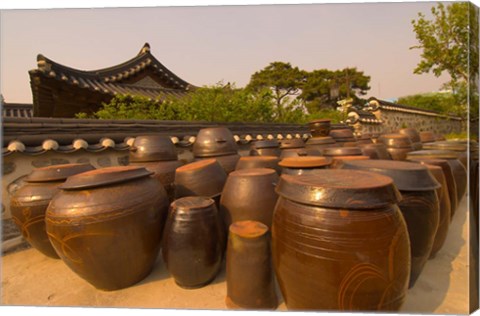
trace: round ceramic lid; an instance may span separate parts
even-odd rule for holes
[[[60,189],[68,190],[85,189],[114,184],[149,176],[153,174],[153,173],[142,167],[130,166],[116,166],[114,167],[109,167],[90,171],[69,177],[64,184],[60,185]]]
[[[280,143],[280,148],[282,149],[286,149],[301,148],[305,147],[305,144],[303,140],[298,138],[293,138],[295,139],[289,139],[285,140]]]
[[[178,212],[190,212],[193,210],[200,210],[210,208],[214,205],[215,201],[209,197],[201,196],[186,196],[188,197],[183,197],[175,200],[171,203],[171,208],[176,210]]]
[[[26,182],[43,182],[58,181],[62,181],[76,174],[96,169],[92,165],[87,163],[88,164],[69,164],[55,165],[39,168],[34,169],[29,175],[26,179]]]
[[[264,224],[260,222],[251,220],[246,220],[242,221],[237,221],[233,223],[229,226],[229,232],[243,238],[256,238],[260,237],[264,235],[269,231],[268,227]]]
[[[240,161],[251,162],[258,162],[273,163],[279,160],[280,159],[276,156],[244,156],[239,159]]]
[[[315,156],[305,156],[301,157],[288,157],[283,159],[279,162],[279,166],[289,168],[309,168],[322,167],[331,164],[332,160],[325,157]]]
[[[423,158],[427,158],[448,159],[458,159],[458,155],[456,152],[447,150],[420,150],[418,151],[414,151],[407,153],[407,159],[414,158],[412,157]]]
[[[362,155],[362,151],[361,148],[357,147],[334,147],[330,148],[325,148],[323,151],[323,155],[326,156],[347,156]]]
[[[274,169],[268,168],[249,168],[247,169],[241,169],[233,171],[227,176],[232,177],[247,177],[264,176],[277,175],[276,171]]]
[[[436,189],[441,185],[430,175],[427,168],[419,163],[389,160],[358,160],[354,161],[344,161],[341,169],[349,169],[370,171],[391,177],[399,190],[404,191],[426,191]]]
[[[148,135],[144,136],[140,136],[136,137],[132,147],[130,147],[129,160],[137,162],[162,161],[177,160],[178,156],[175,147],[170,138],[170,137],[162,135]]]
[[[386,176],[376,173],[366,171],[333,169],[321,169],[316,174],[298,175],[294,176],[290,175],[282,175],[275,191],[284,198],[304,204],[342,209],[370,209],[384,207],[388,205],[396,203],[401,200],[401,195],[393,183],[392,179]]]

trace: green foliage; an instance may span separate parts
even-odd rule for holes
[[[338,107],[336,102],[340,99],[352,98],[354,103],[362,102],[359,96],[365,95],[370,88],[369,86],[370,76],[366,76],[363,71],[358,71],[357,68],[344,68],[346,69],[332,71],[327,69],[315,70],[308,73],[299,98],[305,101],[309,112],[315,112],[321,109],[330,109]]]
[[[276,120],[283,121],[285,116],[289,115],[287,107],[292,103],[296,96],[300,93],[306,74],[297,67],[292,67],[291,63],[277,62],[271,62],[268,66],[261,70],[256,72],[252,75],[249,83],[247,86],[247,90],[255,92],[261,91],[265,89],[270,89],[272,93],[271,97],[276,107]],[[292,107],[296,107],[293,103]]]
[[[318,119],[331,119],[332,123],[341,123],[339,122],[345,119],[343,112],[342,114],[342,112],[335,109],[320,109],[320,110],[313,112],[310,113],[306,118],[306,122]]]
[[[463,110],[456,108],[458,107],[456,97],[453,93],[445,92],[438,92],[436,93],[429,93],[406,96],[399,98],[397,102],[399,104],[411,106],[423,109],[432,110],[437,111],[443,114],[452,114],[456,115]]]
[[[432,72],[437,77],[446,71],[450,76],[450,81],[443,86],[453,91],[456,104],[451,111],[466,118],[468,105],[470,106],[470,115],[478,118],[478,93],[475,82],[478,78],[478,9],[473,5],[467,2],[456,2],[446,5],[440,3],[431,9],[433,20],[428,20],[423,13],[418,13],[418,19],[411,22],[419,44],[410,49],[422,49],[421,60],[413,72],[419,74]],[[470,94],[466,91],[469,86]]]

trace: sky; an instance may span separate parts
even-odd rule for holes
[[[152,53],[158,60],[182,79],[196,86],[213,85],[219,82],[235,83],[237,87],[244,87],[249,81],[251,75],[275,61],[287,62],[304,70],[325,69],[335,70],[347,67],[355,67],[371,77],[369,96],[374,96],[381,99],[390,99],[412,94],[438,91],[443,83],[449,80],[447,75],[437,78],[432,74],[413,75],[413,70],[420,60],[421,50],[408,48],[417,44],[411,21],[421,11],[428,16],[431,8],[436,2],[401,2],[397,3],[334,3],[221,6],[59,9],[2,9],[0,19],[0,91],[6,102],[32,103],[28,71],[36,68],[36,56],[40,53],[58,63],[82,70],[93,70],[109,67],[133,58],[147,41],[150,45]],[[131,1],[131,6],[138,2]]]

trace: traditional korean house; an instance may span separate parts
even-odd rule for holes
[[[97,70],[87,71],[71,68],[55,62],[40,54],[37,57],[37,68],[29,71],[33,100],[33,117],[75,117],[75,113],[84,112],[89,114],[98,110],[103,102],[108,102],[117,94],[143,96],[152,99],[162,99],[168,95],[181,96],[195,87],[177,76],[156,59],[151,53],[149,44],[147,42],[135,57],[118,65]]]

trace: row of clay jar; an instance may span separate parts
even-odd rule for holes
[[[157,180],[157,195],[148,193],[153,190],[145,185],[143,189],[138,191],[139,183],[132,185],[133,181],[142,181],[152,186],[149,172],[142,168],[122,167],[116,167],[87,172],[79,176],[71,176],[61,187],[63,192],[48,209],[46,219],[48,236],[52,242],[56,251],[69,266],[81,276],[99,288],[112,289],[124,287],[146,276],[156,255],[159,245],[158,227],[162,226],[162,215],[155,215],[155,208],[165,209],[168,204],[166,198],[159,198],[161,190]],[[255,193],[266,196],[269,180],[272,192],[278,179],[275,170],[279,170],[273,163],[274,170],[264,169],[252,169],[231,173],[228,179],[237,179],[237,184],[232,180],[232,194],[229,202],[228,194],[224,194],[219,202],[220,193],[228,187],[228,180],[224,188],[203,192],[194,191],[202,187],[207,190],[216,187],[212,185],[214,178],[225,178],[226,173],[218,165],[218,161],[208,159],[180,167],[175,169],[175,181],[177,185],[173,187],[174,197],[178,198],[182,195],[198,195],[205,196],[205,202],[193,201],[189,198],[177,200],[171,205],[164,236],[163,249],[163,254],[168,267],[173,266],[180,268],[178,264],[169,265],[167,261],[176,256],[169,253],[177,253],[177,262],[183,262],[184,256],[191,257],[187,254],[178,254],[174,248],[175,244],[180,250],[179,237],[172,237],[172,242],[167,242],[168,231],[175,231],[182,227],[187,230],[199,225],[189,224],[181,217],[192,213],[191,209],[203,209],[194,205],[205,203],[211,208],[210,198],[216,199],[220,204],[221,217],[225,225],[219,225],[218,238],[211,237],[218,241],[217,246],[206,248],[213,249],[225,249],[225,229],[232,222],[245,219],[263,220],[254,216],[260,212],[252,212],[254,204],[248,203],[249,199]],[[38,172],[56,172],[56,176],[48,176],[42,179],[48,182],[58,182],[59,178],[81,171],[91,168],[84,165],[77,165],[70,168],[59,166],[54,166],[32,173],[27,181],[33,185],[41,183]],[[33,204],[17,213],[14,217],[28,240],[31,241],[32,227],[39,223],[40,215],[35,213]],[[121,244],[128,248],[118,250],[121,254],[128,250],[132,255],[131,260],[126,257],[118,258],[113,255],[109,259],[102,247],[111,244],[114,236],[121,238],[124,229],[117,231],[112,225],[112,221],[126,229],[130,236],[123,238]],[[194,287],[201,286],[209,282],[214,277],[219,266],[218,260],[213,260],[214,264],[210,274],[204,273],[203,283],[182,281],[180,276],[175,278],[176,272],[171,272],[177,282],[186,287]],[[297,306],[293,299],[288,299],[288,289],[283,287],[277,266],[281,266],[276,263],[277,275],[288,307],[304,309],[324,309],[329,307],[321,306],[315,307]],[[243,188],[248,187],[242,178],[268,178],[265,183],[249,191]],[[183,173],[185,180],[204,169],[217,169],[207,176],[188,181],[181,182]],[[137,213],[134,209],[134,204],[138,204],[149,212],[148,220],[132,215]],[[270,227],[273,208],[269,205],[270,215],[263,219],[266,228]],[[128,277],[122,269],[133,265],[139,269],[131,269],[132,276]],[[143,240],[150,240],[149,246],[135,244],[136,237]],[[229,206],[236,207],[244,201],[245,206],[236,212],[230,211]],[[170,218],[175,213],[179,213],[180,219],[175,226]],[[30,194],[30,202],[45,201],[41,197]],[[116,269],[109,269],[109,273],[100,273],[106,267],[116,262]],[[243,214],[244,218],[231,219],[231,214]],[[109,205],[104,211],[94,204]],[[121,185],[127,188],[107,188],[112,185],[116,186]],[[315,176],[309,176],[318,180],[324,171]],[[134,248],[141,248],[143,253],[135,253]],[[78,227],[89,226],[83,233]],[[272,159],[257,159],[261,161],[268,161],[272,165]],[[96,199],[93,198],[94,192],[101,192]],[[191,210],[189,212],[181,211],[174,212],[175,209]],[[21,205],[12,202],[12,209]],[[239,230],[248,232],[252,228],[243,228]],[[128,204],[125,200],[127,191],[129,193]],[[262,308],[262,306],[244,306],[251,308]],[[251,164],[254,159],[244,159]],[[232,289],[229,285],[227,272],[227,288]],[[193,241],[184,241],[184,244],[191,244]],[[258,222],[253,222],[255,227],[259,226]],[[139,226],[146,228],[136,231]],[[126,264],[118,264],[119,259]],[[339,177],[338,172],[331,175]],[[407,186],[406,191],[414,188]],[[155,227],[157,231],[147,229]],[[394,162],[385,162],[390,168],[389,164]],[[317,168],[305,167],[309,170]],[[245,191],[243,197],[240,190]],[[307,161],[313,159],[298,159]],[[277,192],[282,195],[277,186]],[[209,218],[219,218],[213,215]],[[410,240],[412,234],[409,228]],[[202,236],[198,233],[192,235]],[[231,305],[236,306],[234,301]],[[297,188],[302,186],[292,186]],[[190,270],[186,268],[184,272]]]

